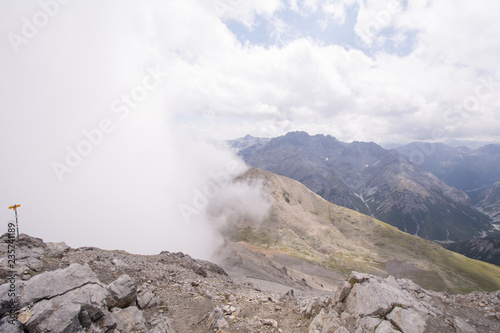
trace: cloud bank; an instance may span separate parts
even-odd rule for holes
[[[183,43],[198,44],[177,30],[182,16],[172,10],[191,10],[180,1],[167,5],[157,2],[142,3],[113,1],[102,4],[95,2],[42,1],[15,5],[3,3],[0,12],[12,14],[1,23],[2,37],[13,31],[28,40],[14,49],[9,38],[2,39],[2,92],[1,150],[4,163],[1,168],[1,220],[6,223],[14,217],[6,207],[19,202],[20,230],[48,241],[65,241],[71,246],[93,246],[122,249],[137,253],[157,253],[163,250],[182,251],[207,259],[219,240],[220,216],[212,218],[201,206],[188,222],[179,207],[192,204],[199,190],[232,165],[230,177],[239,176],[247,167],[232,152],[209,143],[204,135],[194,135],[178,127],[173,121],[178,110],[177,100],[180,73],[186,70],[185,55],[179,54]],[[240,185],[235,185],[235,198],[246,201],[261,195],[258,189],[250,185],[242,190]],[[31,36],[23,36],[23,30],[30,31],[32,24],[38,31]],[[232,191],[231,178],[223,184],[228,192]],[[52,10],[53,16],[48,15],[46,6]],[[196,11],[190,19],[196,21]]]

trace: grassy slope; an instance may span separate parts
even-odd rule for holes
[[[234,240],[244,240],[257,245],[286,252],[347,274],[353,270],[385,276],[389,274],[412,279],[426,289],[461,293],[476,290],[500,290],[500,267],[474,260],[447,250],[436,244],[405,233],[387,224],[349,209],[331,204],[309,190],[297,181],[252,167],[241,179],[261,179],[266,190],[275,199],[270,215],[265,221],[257,225],[251,221],[241,221],[233,227],[231,234]]]

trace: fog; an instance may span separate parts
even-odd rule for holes
[[[120,249],[135,253],[152,254],[165,250],[182,251],[198,258],[208,258],[221,241],[218,230],[230,221],[226,212],[234,219],[241,206],[242,214],[255,209],[256,219],[263,218],[269,203],[258,184],[232,184],[232,178],[245,172],[247,167],[232,151],[208,142],[209,138],[176,125],[175,118],[179,111],[176,102],[176,75],[189,75],[180,71],[175,41],[166,41],[160,46],[150,28],[157,22],[149,16],[160,3],[137,4],[113,1],[105,2],[51,2],[53,16],[32,36],[14,48],[7,38],[0,41],[2,74],[0,79],[2,116],[0,146],[2,157],[0,169],[0,228],[6,232],[8,222],[14,219],[14,212],[7,207],[18,203],[20,232],[54,242],[64,241],[72,247],[94,246],[106,249]],[[10,16],[2,15],[1,34],[5,36],[12,31],[21,34],[24,16],[30,20],[42,10],[37,1],[22,4],[2,3],[0,10]],[[206,210],[212,205],[230,207],[215,214]],[[176,15],[164,13],[164,20],[173,19]],[[246,202],[254,203],[250,209]],[[165,33],[174,33],[166,28]]]

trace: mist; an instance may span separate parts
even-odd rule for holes
[[[2,39],[0,46],[2,53],[2,75],[0,79],[2,114],[0,147],[2,156],[0,202],[0,219],[7,231],[7,223],[15,218],[8,206],[22,204],[18,210],[20,232],[52,242],[64,241],[72,247],[93,246],[105,249],[119,249],[142,254],[153,254],[164,250],[185,252],[195,257],[207,259],[222,240],[218,231],[228,220],[225,213],[211,214],[206,209],[215,202],[222,203],[227,197],[222,192],[232,193],[231,199],[224,203],[233,218],[240,208],[247,215],[249,207],[241,203],[261,202],[265,213],[268,201],[258,184],[234,184],[231,179],[244,173],[247,168],[241,160],[227,148],[214,144],[202,133],[178,126],[176,116],[183,111],[177,101],[177,77],[190,74],[183,71],[177,47],[184,41],[172,40],[173,32],[166,22],[178,19],[168,6],[155,1],[140,3],[113,1],[103,3],[91,2],[50,2],[52,11],[47,23],[37,28],[37,32],[14,47],[10,39]],[[15,33],[22,36],[23,26],[43,10],[37,1],[21,4],[1,4],[0,11],[12,14],[0,23],[1,35]],[[156,24],[164,25],[166,37],[157,35]],[[212,192],[204,192],[208,185]],[[262,212],[256,218],[263,218]]]

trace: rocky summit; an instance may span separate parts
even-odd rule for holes
[[[148,332],[152,333],[193,332],[445,332],[500,332],[500,292],[479,292],[457,295],[425,290],[409,280],[352,272],[331,291],[316,290],[306,283],[297,283],[289,274],[286,266],[278,267],[283,277],[281,287],[289,281],[291,286],[287,291],[280,291],[270,283],[266,288],[258,287],[244,279],[252,275],[251,268],[243,275],[227,275],[223,268],[211,262],[194,259],[185,254],[164,252],[156,255],[135,255],[120,251],[111,251],[90,247],[73,249],[62,243],[44,243],[41,239],[22,234],[16,248],[15,280],[11,279],[11,270],[7,259],[8,239],[6,234],[0,238],[0,303],[0,332]]]

